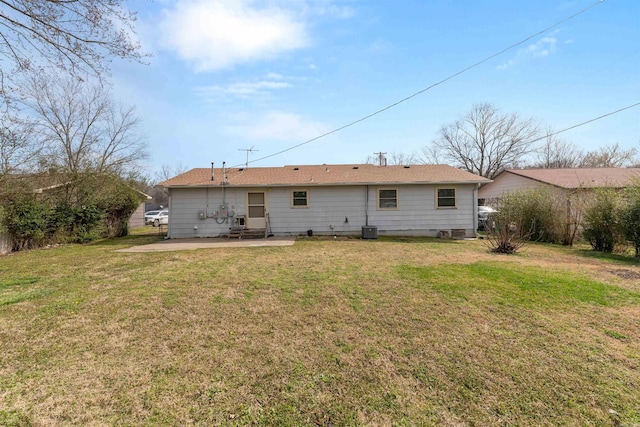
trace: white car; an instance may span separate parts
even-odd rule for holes
[[[477,226],[478,230],[484,230],[486,224],[490,217],[494,215],[497,211],[491,207],[487,206],[478,206],[478,224]]]
[[[159,211],[150,211],[145,214],[145,223],[150,225],[157,226],[161,224],[168,224],[168,210],[161,210]]]
[[[161,225],[166,225],[168,224],[169,212],[167,211],[162,211],[154,218],[153,225],[155,227],[157,227]]]
[[[144,215],[144,219],[145,225],[148,225],[153,224],[153,221],[162,210],[153,210],[151,211],[146,211]]]

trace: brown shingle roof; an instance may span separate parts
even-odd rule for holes
[[[310,165],[275,167],[268,167],[230,168],[226,169],[227,182],[229,186],[253,186],[334,185],[373,184],[464,183],[485,183],[491,180],[445,165],[380,166],[366,164],[358,165]],[[197,168],[160,183],[159,186],[170,187],[216,186],[222,184],[222,168],[215,168],[214,172],[215,180],[211,181],[211,168]]]
[[[620,188],[627,186],[635,179],[640,180],[640,168],[573,168],[571,169],[511,169],[504,171],[517,175],[525,177],[562,188],[568,189],[605,187]]]

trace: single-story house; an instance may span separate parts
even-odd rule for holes
[[[491,180],[445,165],[378,166],[369,164],[344,165],[310,165],[275,167],[223,168],[196,168],[159,184],[169,191],[169,238],[214,237],[227,235],[239,229],[264,231],[265,235],[298,235],[303,234],[376,236],[381,235],[403,235],[473,237],[476,231],[478,186]]]
[[[597,188],[623,188],[629,185],[635,180],[640,180],[640,168],[566,168],[562,169],[506,169],[493,178],[493,182],[483,185],[478,192],[480,200],[488,201],[494,199],[499,199],[503,194],[542,187],[557,189],[567,197],[578,190],[591,190]]]
[[[146,211],[146,202],[142,201],[137,208],[132,214],[128,221],[128,228],[131,229],[135,228],[144,227],[145,225],[144,215]],[[147,200],[147,201],[152,199],[152,196],[146,194],[138,190],[136,190],[139,194]]]

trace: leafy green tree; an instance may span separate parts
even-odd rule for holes
[[[13,244],[14,250],[18,250],[27,249],[40,246],[46,242],[46,238],[49,236],[50,222],[52,210],[49,206],[36,200],[35,198],[20,198],[12,201],[6,208],[6,227],[13,238]]]
[[[127,223],[129,218],[143,200],[142,194],[134,189],[133,184],[116,176],[92,173],[75,175],[60,175],[63,183],[41,192],[37,191],[24,180],[2,194],[2,225],[12,236],[14,250],[28,249],[51,243],[83,243],[103,237],[121,236],[128,234]]]

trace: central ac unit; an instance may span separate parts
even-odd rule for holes
[[[377,239],[377,227],[375,226],[363,226],[362,229],[362,239]]]

